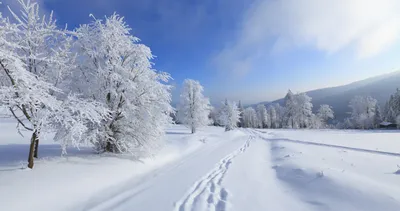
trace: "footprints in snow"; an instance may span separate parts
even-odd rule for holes
[[[245,152],[250,145],[250,141],[254,138],[251,136],[241,148],[237,150],[230,154],[220,161],[216,167],[209,173],[206,176],[195,183],[191,191],[180,201],[176,203],[175,208],[176,211],[193,211],[197,210],[220,211],[227,211],[227,202],[229,194],[227,190],[222,186],[222,182],[234,158],[240,154]]]

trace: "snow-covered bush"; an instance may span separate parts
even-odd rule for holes
[[[186,79],[183,84],[183,88],[181,92],[180,99],[180,104],[178,105],[177,114],[178,118],[181,123],[186,125],[191,128],[191,132],[195,133],[198,128],[205,126],[211,123],[209,116],[212,108],[208,98],[204,97],[203,93],[204,89],[199,82],[191,79]]]

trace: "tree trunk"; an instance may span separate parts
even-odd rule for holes
[[[191,131],[191,132],[193,135],[196,131],[195,127],[192,126]]]
[[[39,139],[39,132],[37,132],[37,134],[35,138],[36,138],[35,141],[34,156],[34,158],[38,158],[38,153]]]
[[[36,131],[34,131],[31,138],[31,142],[29,151],[28,164],[28,168],[31,168],[32,169],[34,165],[34,157],[36,145],[37,135]]]

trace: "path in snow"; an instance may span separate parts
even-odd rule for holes
[[[211,185],[207,186],[209,190],[214,189],[214,193],[212,198],[217,204],[219,200],[220,207],[227,195],[222,188],[219,181],[223,176],[231,164],[234,157],[245,151],[249,144],[248,135],[239,131],[233,131],[229,133],[225,140],[221,140],[207,141],[201,149],[196,151],[169,165],[163,167],[149,174],[144,175],[142,178],[133,178],[132,180],[101,192],[82,207],[75,207],[74,210],[88,210],[92,211],[111,210],[121,211],[132,210],[147,210],[151,211],[166,210],[174,210],[175,206],[181,207],[177,202],[183,196],[192,188],[193,184],[199,183],[199,178],[207,178],[214,183],[213,189]],[[186,201],[184,207],[194,203],[195,197],[190,197]],[[216,163],[219,164],[214,174],[207,173],[215,167]],[[210,210],[218,210],[213,208],[210,202]],[[205,182],[198,187],[208,184]],[[200,196],[196,198],[200,203]],[[230,137],[229,134],[235,134]]]
[[[182,200],[178,201],[175,205],[175,211],[193,211],[197,210],[204,211],[208,210],[213,211],[225,211],[228,199],[228,193],[227,189],[222,186],[222,182],[230,166],[235,158],[236,157],[241,154],[244,153],[249,146],[251,141],[255,137],[251,136],[249,138],[241,148],[233,152],[220,161],[217,166],[204,177],[195,183],[189,192]]]

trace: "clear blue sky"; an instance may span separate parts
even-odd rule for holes
[[[116,12],[125,17],[127,22],[133,30],[133,34],[141,39],[143,43],[149,46],[157,57],[154,61],[156,69],[170,73],[174,79],[172,83],[177,85],[173,100],[177,99],[180,85],[185,77],[199,80],[205,87],[205,93],[215,103],[225,98],[252,103],[272,100],[282,97],[289,88],[298,92],[325,87],[340,85],[372,76],[400,69],[400,14],[400,2],[395,0],[227,0],[40,0],[42,7],[48,11],[53,10],[60,26],[67,23],[70,29],[91,21],[89,14],[94,14],[98,19]],[[15,0],[5,0],[5,4]]]

